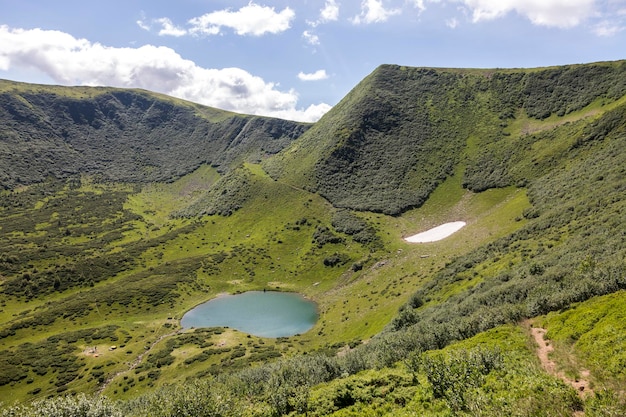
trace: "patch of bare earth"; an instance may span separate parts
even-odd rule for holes
[[[594,395],[588,380],[590,373],[587,369],[579,369],[580,378],[574,379],[570,378],[563,372],[558,370],[556,363],[550,358],[550,354],[554,349],[551,341],[546,338],[546,329],[538,327],[534,327],[529,322],[525,323],[528,327],[533,338],[537,346],[536,352],[542,366],[548,373],[560,379],[575,389],[580,397],[584,399],[588,396]],[[578,417],[584,416],[584,411],[577,411],[574,415]]]
[[[549,130],[567,123],[575,121],[584,119],[598,114],[601,111],[597,109],[592,109],[580,115],[575,117],[569,116],[564,117],[552,122],[533,123],[530,121],[526,122],[522,127],[521,131],[522,135],[527,135],[541,131]]]

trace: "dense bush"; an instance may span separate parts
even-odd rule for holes
[[[319,248],[320,248],[327,244],[333,244],[342,243],[344,239],[332,232],[328,227],[324,226],[317,226],[313,236],[313,240]]]
[[[500,351],[485,351],[477,349],[469,352],[465,351],[458,352],[452,357],[442,354],[414,356],[409,354],[408,366],[413,373],[423,371],[432,388],[434,398],[443,398],[454,412],[469,411],[469,396],[471,391],[477,389],[485,383],[486,376],[492,372],[503,368],[503,357]]]
[[[1,417],[28,417],[32,416],[45,417],[58,417],[62,416],[73,417],[120,417],[125,416],[115,403],[104,397],[99,396],[89,397],[84,394],[80,394],[74,397],[70,396],[61,396],[50,399],[37,401],[29,406],[15,406],[7,408],[0,413]]]
[[[354,241],[359,243],[376,247],[380,245],[380,241],[376,233],[375,229],[364,220],[347,210],[339,210],[333,214],[332,225],[337,232],[344,233],[351,236]]]
[[[342,253],[335,253],[323,259],[323,262],[325,266],[334,267],[344,265],[350,261],[350,256],[346,254]]]

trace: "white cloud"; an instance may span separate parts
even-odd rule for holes
[[[315,121],[331,107],[324,103],[310,106],[304,110],[296,108],[298,98],[295,91],[280,91],[274,83],[268,82],[239,68],[210,69],[201,67],[189,60],[183,58],[171,48],[147,45],[136,48],[116,48],[76,38],[64,32],[38,29],[12,29],[3,24],[0,28],[0,70],[23,68],[38,71],[45,74],[59,84],[70,85],[100,85],[122,87],[143,88],[211,106],[242,113],[270,116],[303,121]]]
[[[426,7],[425,4],[425,0],[413,0],[414,6],[418,9],[420,13],[424,11],[425,11]]]
[[[304,37],[307,42],[308,43],[312,45],[319,45],[320,43],[319,37],[315,34],[309,31],[304,31],[302,36]]]
[[[293,118],[293,111],[290,110],[286,111],[277,111],[271,116],[280,118],[300,121],[309,122],[313,122],[318,120],[333,107],[325,103],[321,103],[319,104],[313,104],[308,107],[302,111],[298,111],[298,118]]]
[[[305,81],[316,81],[326,79],[328,78],[328,75],[324,69],[320,69],[312,73],[307,73],[299,72],[298,77],[300,80]]]
[[[458,20],[455,18],[451,18],[446,20],[446,26],[452,29],[455,29],[459,24]]]
[[[578,25],[583,21],[594,15],[594,4],[595,0],[462,0],[465,5],[471,10],[474,22],[478,22],[484,20],[489,20],[501,17],[513,11],[528,18],[533,24],[552,27],[567,28],[573,27]]]
[[[391,16],[399,14],[402,10],[398,9],[386,9],[383,4],[383,0],[363,0],[361,6],[361,14],[354,17],[350,20],[355,24],[363,24],[378,23],[387,21]]]
[[[324,7],[320,12],[320,21],[322,22],[337,21],[339,14],[339,6],[335,0],[327,0]]]
[[[586,23],[586,27],[599,36],[613,36],[620,32],[626,30],[626,23],[622,17],[626,14],[626,10],[623,6],[624,0],[408,0],[420,13],[424,12],[431,3],[450,3],[463,4],[458,8],[466,15],[471,15],[471,19],[474,23],[501,18],[513,12],[527,18],[535,25],[565,29],[576,27]],[[452,17],[445,20],[445,24],[452,29],[456,28],[460,23],[456,17]]]
[[[159,35],[163,36],[165,35],[177,37],[183,36],[187,34],[187,32],[185,29],[179,28],[174,25],[169,18],[160,18],[155,20],[155,22],[160,23],[162,27],[160,31],[159,30]]]
[[[598,36],[606,37],[610,37],[615,35],[620,32],[626,29],[622,24],[614,21],[607,20],[603,20],[592,27],[592,32]]]
[[[188,23],[193,27],[189,31],[194,33],[214,35],[220,32],[221,27],[227,27],[232,29],[239,35],[248,35],[259,36],[269,33],[275,34],[288,30],[292,21],[295,17],[295,12],[288,7],[277,13],[273,7],[261,6],[251,2],[249,4],[241,8],[237,11],[232,11],[228,9],[208,13],[198,17],[190,19]]]
[[[418,9],[418,15],[421,15],[427,8],[427,4],[432,3],[439,3],[447,1],[445,0],[407,0],[408,2],[413,4],[414,8]],[[456,2],[461,0],[446,0]]]
[[[137,25],[142,29],[148,31],[150,31],[151,28],[149,24],[145,22],[144,18],[136,21]]]
[[[333,21],[337,21],[339,17],[339,6],[335,0],[326,0],[324,7],[320,11],[319,18],[314,21],[306,20],[307,24],[312,27],[316,27],[321,24],[327,23]]]
[[[610,1],[604,4],[605,8],[601,13],[598,13],[598,18],[596,23],[591,26],[592,32],[598,36],[605,37],[609,37],[617,35],[617,34],[626,30],[626,8],[624,8],[621,0],[617,0],[615,1]]]

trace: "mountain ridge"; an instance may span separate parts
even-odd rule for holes
[[[530,119],[543,120],[554,114],[561,117],[583,108],[600,97],[610,102],[626,94],[626,61],[616,61],[591,64],[534,69],[530,71],[482,69],[471,70],[412,68],[393,65],[382,65],[366,78],[315,125],[313,129],[289,147],[282,158],[275,158],[266,163],[266,170],[276,178],[294,178],[309,189],[317,191],[338,207],[397,214],[422,204],[438,184],[452,173],[466,147],[467,140],[476,137],[481,139],[474,146],[497,148],[496,141],[510,134],[504,131],[520,108]],[[480,184],[485,162],[489,155],[465,155],[467,165],[464,183],[467,188],[477,190],[510,185],[524,178],[495,178],[491,184]],[[297,173],[304,167],[314,173],[312,178]],[[311,154],[320,155],[318,160],[309,162]],[[500,114],[492,113],[496,107]]]
[[[24,405],[3,404],[2,416],[33,416],[45,410],[101,410],[104,416],[222,415],[483,415],[620,415],[626,413],[623,320],[626,284],[626,61],[523,70],[437,69],[381,65],[314,125],[231,114],[169,98],[115,89],[66,89],[63,98],[51,97],[57,87],[13,85],[18,91],[0,101],[14,107],[0,114],[0,173],[5,173],[0,200],[0,390]],[[311,331],[284,339],[259,338],[222,328],[181,330],[178,319],[190,308],[218,295],[250,290],[298,291],[319,304],[320,319]],[[588,369],[593,395],[582,396],[540,366],[527,325],[529,319],[544,328],[555,344],[555,363],[574,380],[579,369]],[[443,241],[413,245],[402,238],[446,222],[465,220],[466,226]],[[34,167],[32,184],[16,187],[15,171],[31,175],[23,161],[19,171],[10,163],[22,158]],[[88,151],[101,162],[84,170],[73,159]],[[135,146],[127,156],[119,141]],[[41,161],[42,150],[55,149]]]
[[[3,127],[4,146],[0,153],[0,186],[7,188],[41,181],[49,175],[59,178],[80,174],[100,175],[106,180],[135,182],[170,181],[189,173],[203,164],[209,164],[225,172],[235,165],[247,160],[259,160],[277,152],[308,128],[307,124],[254,116],[239,115],[140,90],[129,90],[100,87],[51,87],[2,81],[0,85],[0,99],[3,110],[0,122]]]

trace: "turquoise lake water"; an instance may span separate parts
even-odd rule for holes
[[[253,335],[263,337],[285,337],[304,333],[312,328],[318,319],[318,313],[316,304],[295,293],[268,291],[251,291],[240,294],[221,296],[199,305],[186,313],[181,320],[182,328],[221,327],[229,327]]]

